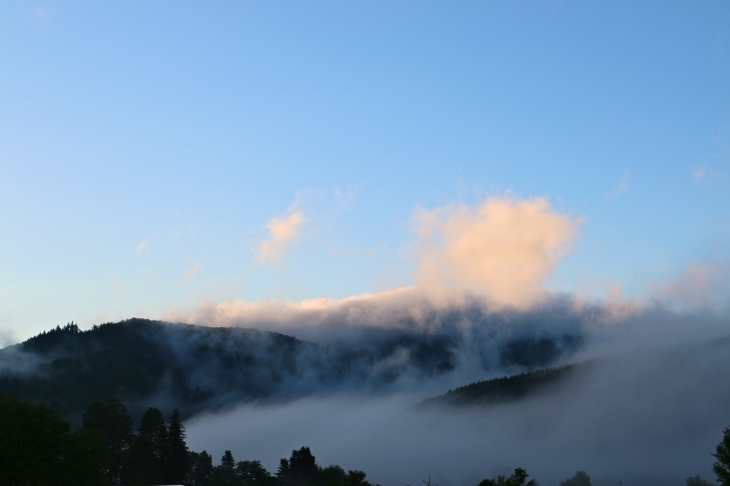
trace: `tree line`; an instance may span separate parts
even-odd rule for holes
[[[76,431],[53,410],[18,399],[9,394],[0,394],[0,486],[145,485],[160,484],[194,486],[372,486],[363,471],[344,469],[336,465],[320,467],[308,446],[294,450],[289,458],[282,458],[275,473],[268,472],[260,461],[236,461],[230,450],[225,451],[218,465],[214,466],[212,457],[207,451],[198,452],[190,451],[186,443],[185,429],[178,411],[174,410],[166,420],[161,411],[152,407],[144,411],[137,431],[126,407],[117,399],[104,403],[94,402],[82,416],[82,426]],[[730,486],[730,426],[724,430],[722,442],[716,447],[713,469],[720,486]],[[477,486],[539,486],[522,468],[517,468],[511,476],[500,475],[481,481]],[[591,477],[584,471],[578,471],[574,476],[561,482],[559,486],[591,486]],[[709,482],[697,475],[686,478],[686,486],[710,486]],[[429,478],[425,486],[432,486]]]
[[[160,484],[198,486],[372,486],[363,471],[345,469],[336,465],[320,467],[308,446],[292,451],[291,457],[281,459],[278,469],[273,475],[258,461],[235,461],[230,450],[225,451],[219,465],[214,466],[212,457],[207,451],[198,452],[190,451],[186,443],[185,429],[178,411],[174,410],[167,420],[159,409],[152,407],[143,412],[138,430],[134,430],[132,418],[124,404],[115,399],[107,403],[95,402],[83,413],[81,429],[72,433],[70,425],[56,412],[43,406],[19,400],[7,393],[0,396],[0,486],[145,485]]]

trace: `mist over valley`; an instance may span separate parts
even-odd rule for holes
[[[83,332],[74,325],[62,326],[0,351],[0,390],[55,408],[78,425],[81,413],[95,400],[121,399],[137,419],[148,406],[159,407],[165,414],[179,408],[186,420],[190,449],[210,451],[216,458],[229,448],[237,460],[259,459],[270,470],[293,449],[309,445],[321,464],[340,464],[368,471],[370,480],[382,484],[414,484],[429,474],[438,485],[468,485],[522,466],[544,484],[555,484],[580,469],[589,470],[596,484],[679,484],[691,474],[709,475],[711,455],[730,410],[730,338],[725,333],[727,319],[706,313],[683,314],[655,308],[617,320],[605,305],[579,306],[564,297],[525,311],[492,309],[478,298],[461,305],[434,306],[414,318],[412,310],[392,313],[391,322],[381,322],[382,312],[374,322],[332,321],[302,325],[301,334],[316,339],[306,340],[276,332],[238,327],[213,327],[136,319],[100,325]]]
[[[35,0],[0,2],[0,486],[730,486],[730,2],[480,0],[356,1],[79,2]]]

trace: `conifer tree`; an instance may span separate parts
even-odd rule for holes
[[[130,454],[130,474],[127,482],[133,484],[159,484],[163,482],[169,454],[167,425],[160,410],[151,407],[146,410],[142,417],[139,429]]]
[[[95,431],[101,434],[108,442],[109,457],[111,462],[107,476],[108,480],[113,484],[121,484],[124,480],[124,466],[133,438],[133,423],[127,408],[116,398],[105,404],[98,401],[92,404],[82,416],[82,426],[83,430]]]
[[[185,429],[181,419],[179,411],[175,408],[170,417],[170,421],[168,431],[167,459],[165,462],[165,480],[167,484],[181,484],[185,481],[189,465],[189,450],[185,440],[186,438]]]
[[[281,484],[288,486],[301,486],[307,484],[314,484],[316,481],[321,469],[316,463],[315,457],[313,456],[309,447],[302,447],[301,449],[292,451],[291,458],[287,461],[286,459],[282,459],[277,476]]]
[[[711,454],[718,460],[713,465],[713,471],[717,477],[718,483],[722,486],[730,486],[730,427],[727,427],[723,432],[723,440],[717,445],[715,454]]]
[[[233,468],[235,465],[235,461],[230,450],[226,450],[223,455],[221,459],[221,466],[224,467],[229,468]]]
[[[216,467],[213,472],[213,485],[218,486],[231,486],[236,485],[237,481],[235,467],[235,461],[230,450],[226,450],[221,459],[221,465]]]
[[[190,463],[189,472],[186,484],[188,486],[211,486],[212,484],[214,467],[213,468],[212,456],[204,450],[199,453],[195,452],[191,452],[189,457]]]

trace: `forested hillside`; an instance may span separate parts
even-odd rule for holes
[[[136,413],[145,408],[152,398],[171,409],[178,408],[186,416],[201,410],[247,400],[284,399],[315,393],[346,390],[370,390],[390,386],[405,376],[423,379],[454,371],[465,346],[461,335],[446,333],[418,333],[387,329],[377,329],[322,343],[312,343],[278,333],[239,328],[215,328],[140,319],[132,319],[118,323],[104,324],[83,332],[73,323],[45,332],[22,343],[0,350],[0,389],[35,403],[43,403],[68,417],[77,416],[92,402],[120,398]],[[499,342],[485,341],[478,351],[485,370],[492,366],[528,369],[543,366],[576,348],[580,341],[577,336],[537,337],[522,335]]]
[[[477,382],[449,391],[445,394],[425,400],[416,407],[421,408],[436,406],[480,406],[520,400],[529,396],[554,390],[565,380],[587,369],[591,363],[580,363],[545,369]]]
[[[0,351],[1,370],[0,389],[36,403],[44,403],[64,414],[78,412],[97,400],[122,399],[131,403],[154,394],[164,394],[189,413],[224,393],[235,393],[242,397],[257,398],[269,396],[276,390],[278,384],[295,374],[295,355],[306,343],[284,335],[247,329],[229,328],[213,329],[135,319],[115,324],[103,324],[83,333],[73,324],[41,334],[15,346]]]

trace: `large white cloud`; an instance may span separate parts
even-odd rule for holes
[[[416,250],[418,261],[414,273],[416,285],[373,294],[366,294],[339,300],[324,298],[296,302],[274,301],[250,302],[235,300],[203,304],[187,310],[178,309],[166,315],[168,319],[216,325],[238,325],[292,330],[290,326],[315,328],[333,322],[343,325],[392,326],[405,322],[424,324],[423,315],[438,309],[457,308],[477,300],[491,310],[506,308],[525,309],[535,304],[544,296],[543,281],[569,249],[581,221],[554,210],[546,199],[538,198],[521,200],[509,197],[489,198],[477,207],[453,205],[432,210],[418,209],[414,215],[414,228],[417,238]],[[281,262],[287,247],[299,236],[305,217],[296,204],[291,207],[289,216],[272,218],[267,225],[269,237],[261,242],[257,249],[259,261],[269,264]]]
[[[416,283],[424,288],[471,289],[486,292],[491,301],[498,305],[517,307],[529,306],[541,293],[544,279],[550,274],[559,260],[567,253],[576,234],[580,221],[559,213],[543,198],[520,200],[508,197],[488,199],[478,207],[455,205],[429,210],[419,209],[414,216],[415,230],[418,237],[419,263],[415,271]]]

